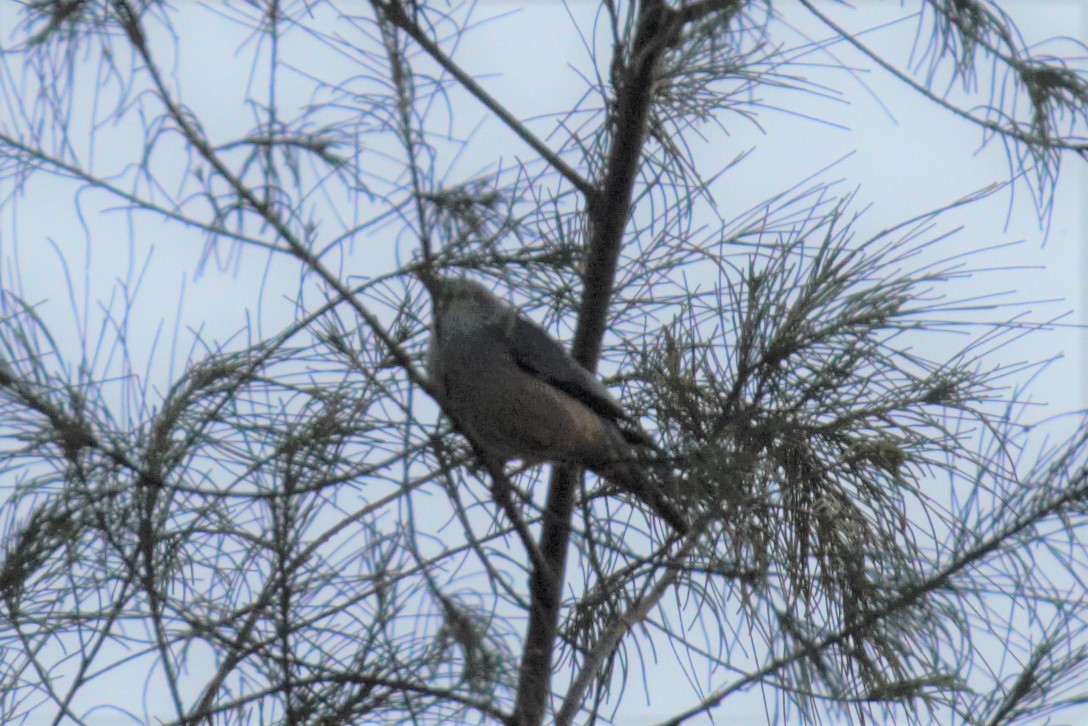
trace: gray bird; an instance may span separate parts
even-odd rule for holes
[[[532,464],[545,461],[585,467],[641,499],[678,532],[686,534],[689,525],[650,478],[638,454],[648,452],[653,442],[598,378],[576,362],[547,332],[476,282],[464,279],[440,278],[426,272],[419,275],[432,297],[433,319],[428,359],[429,375],[450,414],[487,457],[500,465],[513,458]]]

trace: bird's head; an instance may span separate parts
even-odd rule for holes
[[[468,279],[439,277],[428,270],[420,270],[417,275],[432,297],[433,315],[436,332],[440,333],[451,330],[468,331],[484,327],[500,321],[509,313],[509,306],[489,291],[484,285]]]

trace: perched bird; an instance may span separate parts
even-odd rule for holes
[[[429,375],[453,418],[489,459],[501,465],[512,458],[536,464],[543,461],[583,466],[641,499],[678,532],[686,533],[689,527],[683,516],[663,496],[640,457],[651,451],[652,441],[596,376],[577,363],[547,332],[475,281],[453,278],[440,278],[426,271],[419,275],[432,297],[433,324],[428,356]]]

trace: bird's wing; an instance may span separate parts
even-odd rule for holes
[[[598,414],[611,420],[628,419],[628,415],[621,405],[599,379],[575,361],[554,338],[534,322],[515,313],[507,327],[508,342],[515,363],[524,370],[578,400]]]

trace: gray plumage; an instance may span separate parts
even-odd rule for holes
[[[597,377],[577,363],[548,333],[475,281],[420,274],[433,302],[433,324],[428,359],[429,375],[451,414],[487,457],[501,463],[516,458],[532,464],[545,461],[583,466],[630,492],[649,505],[678,532],[687,532],[687,523],[650,478],[638,454],[653,445],[648,436]]]

